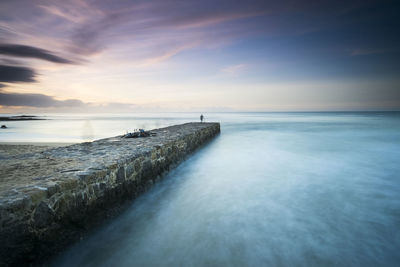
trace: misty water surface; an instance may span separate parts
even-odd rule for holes
[[[216,114],[206,115],[206,119],[222,121],[222,134],[193,155],[148,192],[134,202],[126,212],[65,252],[53,262],[53,266],[398,266],[400,261],[400,117],[398,113],[245,113],[241,114]],[[181,115],[177,117],[172,116],[167,120],[158,120],[165,124],[188,120],[191,116]],[[154,125],[156,118],[144,118],[142,124]],[[114,120],[110,125],[122,123]]]

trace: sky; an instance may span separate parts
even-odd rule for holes
[[[396,1],[289,1],[147,0],[143,1],[127,0],[0,0],[0,113],[71,112],[127,112],[192,111],[196,112],[267,111],[400,110],[400,4]]]

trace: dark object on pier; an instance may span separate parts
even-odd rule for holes
[[[201,124],[203,122],[204,118],[203,114],[201,114],[200,118]]]
[[[139,131],[136,131],[132,133],[128,133],[122,136],[124,138],[133,138],[144,137],[155,136],[156,134],[156,133],[148,131],[146,131],[143,129],[139,129]]]
[[[1,125],[1,128],[4,129],[9,128],[5,125]]]

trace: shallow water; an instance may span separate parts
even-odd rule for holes
[[[222,123],[221,135],[192,156],[140,198],[136,200],[126,212],[65,252],[53,262],[53,266],[400,266],[400,113],[243,113],[239,114],[210,114],[206,117]],[[165,124],[184,121],[193,115],[172,116],[169,120],[158,119]],[[143,119],[143,125],[154,125],[154,118]]]
[[[131,132],[137,129],[142,128],[148,130],[186,122],[199,120],[199,114],[183,113],[137,113],[129,114],[125,113],[123,114],[35,114],[40,118],[45,120],[17,121],[5,121],[1,123],[6,125],[8,129],[0,129],[0,142],[40,142],[49,143],[53,142],[58,143],[74,143],[90,141],[124,134],[128,131]],[[3,114],[0,116],[12,116],[21,114]]]

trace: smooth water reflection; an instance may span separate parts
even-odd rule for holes
[[[215,118],[222,121],[222,134],[187,160],[150,191],[135,201],[125,213],[64,253],[54,262],[54,266],[398,266],[400,262],[400,159],[400,117],[397,113],[383,114],[306,113],[302,114],[216,114]]]

